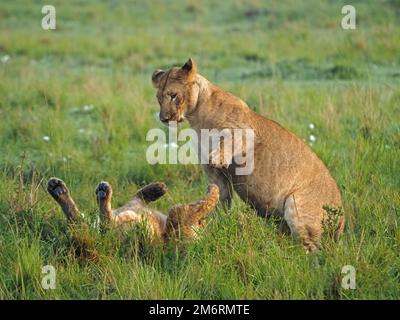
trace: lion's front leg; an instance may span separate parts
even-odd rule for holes
[[[227,169],[232,163],[233,157],[232,146],[231,142],[222,140],[215,148],[213,148],[209,154],[209,165],[212,167],[219,169]]]
[[[59,204],[63,211],[69,222],[77,222],[80,218],[80,214],[79,210],[74,201],[65,183],[61,179],[55,178],[51,178],[48,182],[47,189],[49,193],[55,200]]]
[[[111,185],[107,182],[103,181],[97,187],[95,192],[96,194],[97,201],[99,205],[99,212],[101,221],[108,223],[109,223],[114,220],[114,217],[111,204],[112,194],[112,189]]]
[[[231,206],[233,194],[233,188],[230,177],[226,169],[219,169],[214,167],[210,165],[204,165],[203,168],[205,172],[208,177],[209,182],[218,186],[219,190],[219,194],[220,202],[229,209]]]

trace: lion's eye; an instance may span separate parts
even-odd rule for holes
[[[174,101],[176,100],[177,96],[177,94],[171,94],[171,100]]]

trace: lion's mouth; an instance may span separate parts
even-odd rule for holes
[[[181,123],[185,120],[183,119],[185,118],[181,117],[178,119],[160,119],[160,121],[164,124],[168,126],[171,125],[169,124],[175,122],[177,123]]]

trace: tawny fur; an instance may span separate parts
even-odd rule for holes
[[[242,199],[250,204],[263,216],[277,216],[285,219],[293,236],[298,237],[310,252],[318,249],[323,229],[322,221],[325,213],[322,207],[326,205],[342,207],[340,192],[335,181],[327,168],[317,155],[299,138],[275,122],[252,111],[244,101],[213,84],[197,72],[196,65],[190,58],[183,67],[175,67],[165,71],[157,70],[153,73],[152,81],[157,91],[157,98],[160,105],[160,120],[164,122],[175,121],[180,122],[187,119],[200,138],[200,129],[252,129],[255,135],[254,150],[254,170],[251,174],[240,176],[235,174],[236,164],[226,165],[226,161],[221,157],[221,163],[204,165],[204,169],[211,182],[219,186],[220,200],[229,207],[231,203],[233,188]],[[335,236],[342,234],[344,225],[343,215],[339,221]]]
[[[177,205],[172,208],[167,216],[154,209],[147,207],[148,203],[156,200],[162,196],[167,192],[166,184],[158,182],[150,184],[141,189],[123,206],[116,209],[112,209],[112,188],[110,184],[106,182],[101,182],[96,189],[96,195],[99,206],[99,212],[100,220],[107,225],[116,227],[119,226],[131,227],[138,224],[144,225],[148,231],[152,241],[162,242],[166,243],[172,239],[192,239],[197,237],[196,229],[203,226],[202,221],[214,208],[218,202],[219,198],[219,191],[217,185],[210,185],[208,194],[201,200],[185,205]],[[61,207],[67,219],[71,224],[80,220],[80,212],[73,199],[69,190],[66,185],[61,179],[55,178],[51,178],[48,182],[48,191]]]

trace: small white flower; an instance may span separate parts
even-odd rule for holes
[[[43,136],[42,140],[43,138],[43,141],[49,142],[50,141],[50,137],[46,135],[47,136]]]
[[[309,137],[310,144],[311,142],[312,144],[316,141],[316,137],[315,136],[311,134]]]
[[[310,130],[314,130],[315,126],[312,122],[311,124],[310,122],[309,127]]]
[[[3,64],[7,63],[10,59],[10,56],[7,54],[3,56],[2,55],[1,59],[0,59]]]
[[[81,128],[79,129],[79,133],[83,134],[85,131],[85,129]]]
[[[63,157],[63,161],[65,164],[68,160],[66,157]]]

